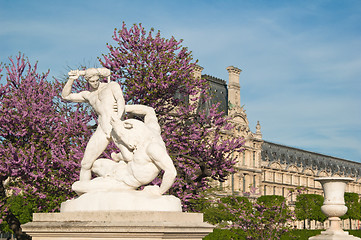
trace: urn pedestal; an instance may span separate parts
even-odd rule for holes
[[[343,216],[347,211],[347,207],[345,206],[344,195],[347,183],[354,180],[352,178],[342,177],[323,177],[315,179],[315,180],[321,183],[324,193],[324,202],[321,211],[327,216],[330,223],[330,227],[325,231],[321,232],[321,234],[313,237],[310,237],[309,240],[361,240],[361,238],[354,237],[347,232],[343,231],[341,227],[341,221],[340,216]]]

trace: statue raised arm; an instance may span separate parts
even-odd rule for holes
[[[125,103],[120,85],[115,82],[109,82],[110,76],[110,70],[105,68],[90,68],[83,71],[75,70],[68,72],[69,78],[63,89],[62,94],[63,99],[73,102],[86,102],[90,104],[98,115],[98,127],[90,139],[85,150],[81,164],[80,181],[87,181],[91,180],[91,168],[94,162],[105,149],[112,139],[111,133],[112,127],[110,122],[112,118],[117,119],[121,119],[124,113],[124,109]],[[72,86],[75,80],[81,76],[84,76],[89,85],[89,90],[82,91],[78,93],[72,93]],[[100,81],[101,77],[106,77],[109,81],[105,83]],[[117,109],[113,109],[115,105]]]

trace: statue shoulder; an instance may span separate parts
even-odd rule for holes
[[[119,87],[120,89],[120,84],[114,81],[110,81],[112,82],[107,83],[108,86],[114,88],[115,87]]]
[[[108,83],[104,83],[102,84],[106,84],[105,88],[110,90],[114,93],[117,92],[121,92],[122,90],[120,84],[116,82],[113,81]]]

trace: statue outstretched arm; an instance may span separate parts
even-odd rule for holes
[[[135,104],[133,105],[126,105],[125,108],[125,112],[140,116],[144,116],[144,124],[148,127],[160,134],[161,133],[161,129],[159,125],[158,121],[154,108],[145,105]]]
[[[83,91],[79,93],[71,93],[73,83],[80,75],[78,70],[73,70],[68,73],[69,77],[69,78],[66,84],[65,84],[61,95],[63,99],[73,102],[86,102],[85,96],[86,92],[84,91]]]

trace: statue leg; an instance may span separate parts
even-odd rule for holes
[[[91,137],[86,147],[83,158],[81,162],[80,179],[78,180],[83,181],[87,181],[91,180],[91,168],[96,159],[101,155],[106,148],[109,143],[109,141],[100,126],[99,125],[94,133]]]

